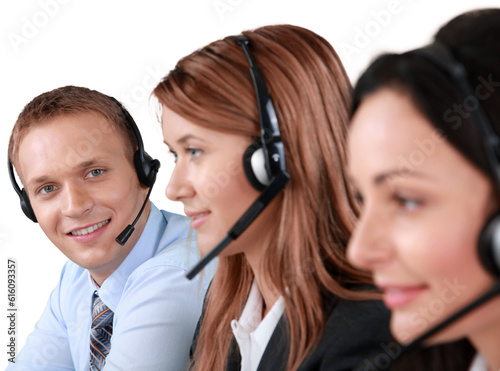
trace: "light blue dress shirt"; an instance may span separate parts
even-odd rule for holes
[[[159,210],[151,203],[151,211],[144,230],[136,245],[120,266],[97,288],[87,270],[70,261],[65,264],[58,285],[52,293],[46,308],[16,359],[16,363],[10,363],[7,370],[74,370],[89,371],[89,341],[92,311],[92,295],[96,289],[103,302],[114,312],[111,346],[104,370],[108,371],[115,370],[125,371],[184,370],[188,364],[189,350],[200,314],[205,293],[214,272],[214,264],[190,281],[185,276],[185,272],[197,262],[199,256],[194,242],[196,237],[188,239],[189,221],[186,217]]]

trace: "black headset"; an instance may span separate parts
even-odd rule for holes
[[[160,163],[159,160],[153,158],[145,152],[141,135],[137,126],[134,120],[130,114],[120,102],[114,98],[109,96],[107,97],[117,104],[123,113],[125,119],[132,128],[137,141],[138,148],[134,155],[134,166],[140,182],[151,189],[155,182],[157,173],[160,167]],[[24,188],[21,189],[15,178],[13,166],[9,156],[8,159],[8,168],[10,180],[13,187],[20,199],[21,208],[26,216],[31,220],[36,223],[37,219],[33,210],[27,193]]]
[[[156,180],[156,176],[160,167],[160,161],[151,157],[144,149],[144,147],[141,135],[136,123],[130,114],[120,102],[113,97],[108,97],[112,100],[119,106],[127,122],[129,123],[133,130],[138,144],[138,148],[134,155],[134,165],[140,182],[148,188],[152,188]]]
[[[20,199],[20,204],[23,211],[26,216],[31,220],[36,223],[37,219],[32,208],[30,203],[29,198],[24,188],[20,188],[15,178],[13,166],[9,156],[8,159],[8,168],[10,180],[13,187]]]
[[[251,185],[257,190],[262,191],[266,188],[277,175],[286,171],[286,165],[284,147],[281,137],[277,118],[273,103],[270,96],[260,67],[256,65],[249,49],[249,40],[244,36],[236,36],[237,42],[242,48],[249,62],[250,70],[257,99],[260,125],[260,139],[248,147],[243,156],[243,166],[247,177]]]
[[[450,77],[455,84],[462,99],[469,97],[476,97],[472,88],[467,78],[467,73],[464,65],[455,58],[448,46],[437,41],[426,47],[413,51],[430,61]],[[490,120],[483,107],[479,99],[477,99],[477,109],[471,112],[474,118],[474,122],[478,123],[478,128],[487,160],[490,167],[496,193],[500,198],[500,139],[493,127]],[[480,261],[487,271],[496,277],[500,277],[500,209],[487,220],[481,231],[478,241],[478,252]]]
[[[223,239],[198,262],[186,275],[187,279],[192,279],[213,259],[234,240],[240,236],[281,191],[290,179],[290,175],[286,172],[286,166],[284,146],[281,137],[276,113],[261,70],[255,63],[249,49],[249,39],[244,35],[236,36],[236,41],[242,48],[249,62],[249,68],[257,98],[260,126],[260,138],[246,149],[243,158],[243,165],[247,178],[252,186],[262,193],[236,222]]]

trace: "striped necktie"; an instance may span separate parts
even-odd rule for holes
[[[113,312],[104,304],[96,293],[94,293],[93,300],[93,308],[92,317],[93,315],[90,337],[90,371],[100,370],[105,366],[106,357],[108,354],[111,346],[110,341],[112,335],[113,321]]]

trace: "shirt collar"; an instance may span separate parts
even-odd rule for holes
[[[479,353],[477,353],[469,369],[469,371],[487,371],[488,369],[487,361],[483,355]]]
[[[160,210],[151,202],[150,213],[144,229],[139,239],[136,244],[128,255],[118,268],[106,279],[98,290],[99,295],[104,303],[114,312],[120,300],[123,289],[130,275],[135,269],[155,255],[156,255],[158,247],[167,223]],[[94,281],[92,279],[89,274],[90,281]]]
[[[232,321],[232,325],[233,333],[241,348],[241,342],[251,338],[258,346],[263,351],[266,347],[272,334],[285,310],[285,302],[283,296],[279,297],[265,317],[262,320],[262,313],[263,299],[255,280],[254,280],[245,306],[239,321]]]

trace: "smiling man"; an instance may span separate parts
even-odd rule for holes
[[[185,273],[190,263],[197,260],[196,247],[188,240],[189,218],[157,209],[148,199],[159,165],[144,152],[139,132],[129,114],[117,101],[98,92],[84,88],[68,86],[45,93],[37,97],[24,108],[14,127],[9,145],[9,157],[25,189],[18,189],[25,214],[39,225],[50,240],[69,260],[64,267],[57,286],[51,295],[46,309],[16,360],[7,369],[94,370],[179,370],[186,368],[190,345],[211,273],[204,274],[204,282],[186,280]],[[136,229],[125,233],[129,238],[118,237],[130,223]],[[18,187],[12,172],[13,187]]]

